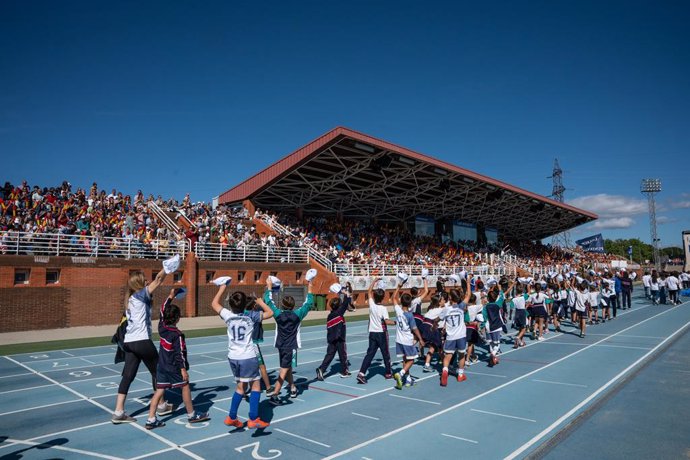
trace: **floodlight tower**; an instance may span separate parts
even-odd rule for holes
[[[563,185],[562,180],[563,171],[561,170],[557,157],[554,161],[552,176],[547,177],[553,179],[553,185],[551,197],[555,200],[562,203],[564,202],[564,193],[566,189]],[[552,237],[552,246],[559,246],[565,248],[570,246],[569,236],[569,232],[565,231]]]
[[[641,185],[641,192],[647,195],[650,221],[650,228],[653,250],[654,264],[656,269],[660,270],[659,239],[657,236],[657,227],[655,211],[655,194],[661,192],[661,179],[643,179]]]

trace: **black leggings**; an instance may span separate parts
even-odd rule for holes
[[[123,394],[127,394],[130,386],[132,382],[135,378],[141,361],[144,361],[144,363],[151,374],[153,391],[155,392],[156,388],[156,371],[158,359],[158,353],[151,339],[137,341],[124,343],[125,358],[125,362],[122,374],[122,379],[118,389],[118,393]]]

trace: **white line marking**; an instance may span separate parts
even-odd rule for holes
[[[40,439],[45,438],[57,436],[68,433],[85,429],[106,425],[111,425],[112,422],[106,421],[107,422],[102,422],[94,424],[78,427],[53,433],[43,435],[28,439],[27,441],[36,441]]]
[[[494,377],[503,378],[507,378],[507,376],[503,375],[496,374],[492,374],[474,371],[469,371],[465,370],[465,374],[476,375],[480,375]]]
[[[16,392],[24,391],[41,388],[53,386],[53,384],[44,384],[46,385],[33,386],[35,387],[22,388],[13,390],[9,390],[0,392],[0,394],[4,394]]]
[[[227,361],[224,359],[222,359],[207,355],[208,354],[201,354],[197,356],[203,357],[214,360],[220,362]]]
[[[57,406],[67,404],[73,403],[82,401],[79,399],[71,400],[62,402],[47,404],[46,405],[34,406],[22,409],[0,413],[0,417],[13,414],[39,409]]]
[[[274,428],[274,431],[277,431],[290,436],[322,446],[328,448],[332,447],[331,446],[311,439],[292,433],[282,430],[278,428]]]
[[[381,419],[379,418],[362,414],[358,413],[352,412],[350,412],[354,415],[361,417],[378,421]]]
[[[652,348],[648,347],[644,347],[626,346],[622,345],[606,344],[599,344],[598,347],[622,348],[627,349],[646,350],[650,350]]]
[[[49,449],[54,449],[69,452],[76,453],[93,457],[102,458],[112,460],[121,460],[121,457],[117,457],[111,456],[89,451],[56,445],[50,445]],[[7,438],[5,442],[10,442],[23,445],[35,447],[36,446],[42,446],[46,443],[41,443],[11,439]]]
[[[69,353],[65,351],[60,351],[63,353],[68,356],[73,357],[76,355]]]
[[[78,358],[81,359],[81,360],[93,365],[97,365],[98,364],[94,362],[84,358]]]
[[[448,434],[442,433],[442,436],[445,436],[451,438],[468,442],[476,444],[478,444],[478,441],[472,440],[465,438],[460,437]]]
[[[366,389],[365,388],[357,387],[345,384],[338,383],[329,381],[330,380],[324,380],[323,383],[353,389],[359,391],[366,391]]]
[[[206,375],[206,374],[200,371],[194,369],[190,369],[190,373],[191,372],[197,373],[202,375]]]
[[[527,421],[531,422],[536,423],[536,420],[505,414],[498,413],[487,411],[476,409],[470,409],[470,411],[497,416],[514,419]]]
[[[324,458],[324,460],[328,460],[340,457],[356,450],[401,432],[415,426],[437,418],[438,416],[456,409],[509,386],[515,383],[527,378],[536,373],[553,366],[583,352],[588,349],[610,337],[613,337],[653,319],[674,310],[666,310],[634,324],[597,342],[579,350],[573,352],[559,359],[498,386],[490,389],[473,397],[446,408],[429,416],[422,418],[403,426],[336,453]],[[531,342],[527,347],[538,344],[548,343],[548,339],[560,336],[562,334],[555,334],[555,335],[540,342]],[[527,348],[525,347],[515,350],[510,350],[504,354]],[[640,311],[638,309],[630,311]],[[364,397],[370,396],[366,394]]]
[[[0,379],[7,378],[17,377],[19,376],[32,375],[32,373],[21,373],[19,374],[15,374],[3,376],[0,376]]]
[[[569,411],[554,422],[526,443],[506,457],[506,459],[511,459],[516,458],[553,430],[563,422],[595,398],[618,380],[636,366],[643,361],[655,351],[662,346],[669,340],[690,325],[690,322],[687,322],[659,344],[626,368]],[[662,314],[673,310],[668,310],[659,314]],[[655,314],[652,318],[659,316]]]
[[[22,363],[17,361],[10,357],[4,355],[4,358],[18,365],[51,382],[57,385],[80,398],[100,408],[111,415],[113,412],[103,405],[67,386],[45,375],[34,370]],[[204,460],[203,458],[198,456],[192,452],[177,445],[163,437],[144,428],[144,426],[137,424],[128,424],[128,425],[140,430],[150,436],[197,460]]]
[[[535,379],[533,379],[533,381],[542,383],[553,384],[569,386],[585,388],[587,388],[587,385],[578,384],[562,382],[545,380]]]
[[[419,399],[395,394],[389,394],[389,396],[399,398],[416,401],[425,403],[430,404],[439,405],[442,403],[437,402]]]

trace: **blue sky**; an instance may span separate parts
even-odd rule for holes
[[[4,166],[0,179],[49,186],[67,180],[85,188],[95,181],[103,188],[181,198],[189,191],[194,200],[207,200],[339,124],[546,195],[551,193],[550,171],[556,156],[563,167],[567,200],[598,213],[602,219],[574,231],[575,238],[601,232],[608,238],[633,237],[650,240],[646,203],[638,188],[643,177],[662,178],[664,191],[658,196],[661,246],[680,245],[680,230],[690,229],[690,154],[690,2],[420,2],[416,1],[374,2],[116,2],[3,0],[0,4],[0,146]]]

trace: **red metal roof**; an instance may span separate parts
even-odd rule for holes
[[[223,193],[219,197],[219,203],[235,203],[250,199],[258,192],[264,189],[302,163],[317,155],[330,144],[344,136],[382,149],[388,150],[479,181],[558,207],[575,212],[593,219],[599,218],[596,214],[548,198],[506,183],[405,148],[344,127],[337,127],[295,151],[246,180]]]

